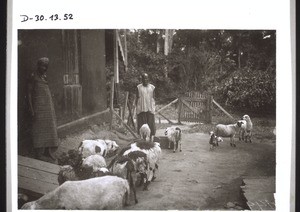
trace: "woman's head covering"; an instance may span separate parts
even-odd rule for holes
[[[48,66],[49,63],[49,59],[46,57],[41,57],[43,58],[38,59],[37,65],[44,65]]]

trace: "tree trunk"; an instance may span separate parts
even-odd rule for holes
[[[167,29],[165,30],[165,34],[164,49],[164,55],[166,55],[167,56],[169,52],[169,30]]]
[[[160,44],[161,40],[161,38],[162,36],[160,31],[157,37],[156,48],[156,52],[159,53],[161,49],[161,42]]]
[[[238,67],[240,70],[241,66],[241,52],[239,47],[238,49]]]

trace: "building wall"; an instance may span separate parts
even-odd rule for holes
[[[28,110],[27,89],[28,79],[30,75],[36,68],[37,60],[42,57],[48,57],[50,61],[47,74],[49,86],[53,97],[58,124],[62,124],[74,120],[74,118],[65,113],[64,108],[64,75],[66,71],[66,54],[63,41],[63,30],[18,30],[18,90],[18,131],[20,140],[28,138],[31,121]],[[105,30],[77,30],[78,37],[79,71],[79,81],[82,86],[82,116],[84,116],[104,110],[107,108],[105,64]],[[104,122],[108,117],[103,117]]]
[[[107,109],[107,101],[106,84],[105,61],[105,30],[80,30],[80,40],[81,46],[80,50],[81,56],[81,78],[82,90],[83,108],[83,112],[88,111],[101,111]]]
[[[62,49],[61,30],[19,30],[18,35],[18,62],[18,86],[18,130],[19,144],[24,144],[27,146],[32,142],[27,142],[30,138],[30,132],[32,120],[29,114],[27,92],[28,79],[32,72],[36,71],[37,60],[42,57],[48,57],[50,61],[47,75],[50,89],[53,97],[53,100],[58,117],[62,107],[63,94],[61,91],[63,87],[63,70]]]

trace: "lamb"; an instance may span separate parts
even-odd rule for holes
[[[150,181],[153,181],[156,177],[156,171],[158,168],[158,163],[161,153],[161,151],[160,144],[156,142],[146,142],[140,141],[132,144],[131,145],[128,149],[129,150],[124,151],[123,155],[127,155],[131,152],[137,151],[141,151],[145,153],[147,155],[147,159],[149,163],[149,168],[147,172],[146,187],[144,187],[144,191],[145,190],[149,189],[147,187]]]
[[[140,136],[140,137],[146,141],[150,141],[151,131],[151,130],[148,124],[143,124],[139,130]]]
[[[217,137],[213,131],[212,131],[208,134],[210,134],[210,138],[209,142],[210,146],[210,150],[212,150],[216,147],[220,145],[218,145],[219,142],[223,142],[223,139],[221,137]]]
[[[134,151],[125,156],[123,155],[119,155],[113,159],[113,160],[108,167],[112,173],[124,179],[127,179],[130,186],[130,189],[133,191],[135,203],[139,203],[138,202],[136,195],[136,190],[135,186],[137,179],[137,175],[140,174],[144,175],[145,174],[147,169],[148,169],[148,163],[146,154],[140,151]]]
[[[24,204],[21,209],[55,209],[78,210],[111,210],[122,209],[122,207],[128,203],[128,196],[130,189],[127,181],[119,177],[115,176],[105,176],[79,181],[70,181],[66,182],[58,187],[54,190],[46,194],[37,200]]]
[[[250,143],[252,143],[251,136],[252,138],[252,133],[253,125],[251,120],[249,116],[250,115],[244,115],[242,119],[246,122],[245,133],[245,141],[246,143],[248,139]]]
[[[244,141],[246,129],[246,121],[244,120],[239,120],[239,121],[241,124],[241,126],[239,130],[239,141]]]
[[[85,158],[91,155],[99,154],[100,155],[104,157],[107,157],[111,155],[116,153],[119,147],[117,143],[116,142],[111,140],[106,140],[99,139],[95,140],[85,140],[81,142],[78,148],[79,152],[81,153],[83,158]]]
[[[218,137],[230,137],[230,144],[232,147],[236,147],[235,140],[234,142],[234,137],[237,132],[241,126],[242,124],[242,122],[238,121],[237,123],[233,124],[226,125],[220,124],[217,125],[215,129],[215,135]]]
[[[171,143],[175,144],[174,145],[173,152],[176,153],[174,152],[178,149],[178,145],[179,145],[179,149],[180,153],[182,151],[181,146],[181,129],[178,127],[167,127],[165,131],[165,135],[167,136],[169,143],[167,144],[169,144],[168,148],[170,149],[171,147]]]

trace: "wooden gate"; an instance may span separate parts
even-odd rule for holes
[[[192,122],[200,122],[211,123],[212,117],[211,113],[212,107],[212,96],[208,95],[201,94],[200,92],[196,92],[192,91],[193,92],[189,92],[184,96],[179,98],[179,103],[178,118],[179,124],[181,121]]]

